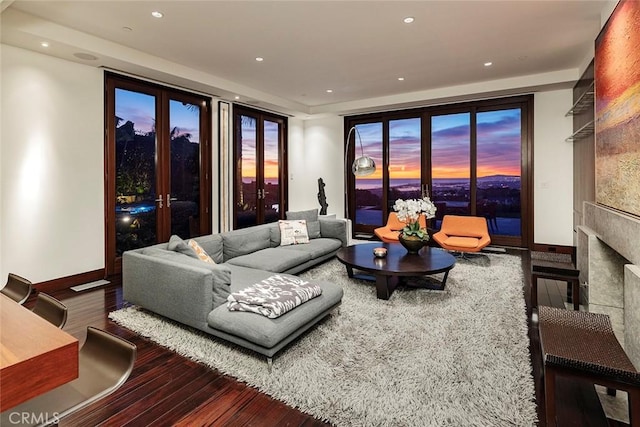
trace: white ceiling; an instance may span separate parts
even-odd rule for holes
[[[600,27],[601,13],[608,1],[585,0],[437,1],[164,1],[46,1],[4,0],[2,16],[2,43],[40,51],[70,60],[163,78],[230,99],[239,94],[241,101],[282,106],[286,109],[310,112],[330,110],[333,105],[481,82],[570,70],[576,71],[589,55]],[[76,58],[73,53],[89,53],[97,57],[93,62]],[[153,10],[163,11],[164,17],[158,20],[150,15]],[[49,48],[43,49],[39,44],[46,37],[51,39]],[[406,15],[416,18],[413,24],[402,23]],[[162,69],[166,74],[151,75],[150,69]],[[490,68],[482,65],[488,61],[494,63]],[[171,74],[185,77],[172,80]],[[198,87],[188,81],[200,81]],[[161,57],[163,65],[154,64]],[[259,55],[264,62],[255,62]]]

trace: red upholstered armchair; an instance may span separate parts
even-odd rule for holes
[[[401,230],[405,227],[406,223],[399,220],[396,212],[390,212],[387,223],[385,226],[374,229],[374,233],[381,241],[389,243],[398,242],[398,237]],[[426,219],[424,215],[419,215],[419,221],[421,228],[426,228]]]
[[[453,251],[462,252],[478,252],[491,243],[486,220],[484,217],[446,215],[444,215],[440,231],[434,234],[433,238],[442,248]]]

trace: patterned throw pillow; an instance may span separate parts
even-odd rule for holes
[[[205,262],[212,264],[216,264],[215,262],[206,252],[195,240],[191,239],[187,242],[197,255],[198,259]]]
[[[309,243],[309,238],[307,230],[306,220],[279,220],[279,225],[281,236],[280,246]]]

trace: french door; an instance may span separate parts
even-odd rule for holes
[[[247,108],[234,106],[234,141],[235,181],[233,221],[234,229],[265,223],[274,222],[283,217],[286,207],[286,163],[285,159],[286,143],[286,118]]]
[[[106,139],[105,150],[106,172],[105,176],[106,214],[106,269],[108,275],[120,273],[121,257],[124,251],[148,246],[168,240],[174,234],[186,239],[211,232],[210,200],[210,101],[206,98],[106,73]]]

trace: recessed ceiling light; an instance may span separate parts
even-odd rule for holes
[[[493,63],[491,62],[485,62],[484,65],[486,67],[492,66]]]
[[[263,62],[264,60],[264,58],[262,57],[257,57],[254,59],[258,62]]]
[[[99,58],[95,56],[94,55],[82,52],[78,52],[73,54],[74,57],[84,60],[92,60],[90,61],[96,60]]]
[[[408,24],[413,23],[415,19],[414,18],[415,17],[410,17],[405,17],[403,20],[404,23]]]
[[[331,89],[327,89],[326,92],[329,93],[333,93],[333,90]]]
[[[239,100],[240,98],[240,96],[235,96],[234,98],[235,100]]]
[[[403,77],[398,77],[398,81],[403,81],[406,79]]]
[[[151,15],[156,18],[162,18],[164,16],[162,12],[157,11],[153,11],[152,13],[151,11]]]
[[[49,47],[49,43],[47,42],[41,42],[41,46],[45,48]]]

